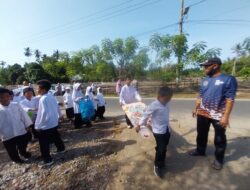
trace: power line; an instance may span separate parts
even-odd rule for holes
[[[190,8],[194,6],[198,5],[207,1],[208,0],[202,0],[198,2],[190,5],[188,7]]]
[[[222,12],[221,12],[218,14],[214,16],[216,17],[227,14],[233,12],[247,8],[249,8],[250,6],[249,5],[245,5],[243,6],[242,6],[232,9]]]
[[[95,18],[91,19],[83,26],[77,25],[72,29],[72,27],[67,27],[67,25],[64,29],[64,31],[58,31],[58,32],[51,35],[50,34],[46,35],[41,35],[39,40],[46,39],[60,35],[61,35],[68,32],[72,32],[73,30],[77,30],[91,26],[102,22],[113,18],[118,16],[126,14],[147,6],[148,6],[159,2],[163,0],[153,0],[155,1],[149,0],[145,0],[143,1],[126,7],[118,10],[114,12],[99,16]]]
[[[242,23],[232,23],[222,22],[220,23],[216,22],[218,23],[214,22],[190,22],[192,23],[187,22],[186,24],[193,24],[208,25],[220,25],[221,27],[221,25],[236,26],[241,26],[250,27],[250,24],[244,23],[246,24]]]
[[[169,28],[175,26],[179,24],[179,22],[175,22],[177,23],[174,23],[167,25],[154,29],[143,32],[132,36],[138,37],[142,36],[155,32],[166,29],[167,28]]]
[[[218,20],[214,19],[205,19],[201,20],[192,20],[186,21],[186,23],[189,22],[189,23],[192,22],[219,22],[217,23],[222,22],[231,22],[246,23],[250,23],[250,20],[242,19],[222,19]]]
[[[64,24],[59,25],[55,26],[43,31],[33,34],[32,36],[34,36],[49,32],[55,30],[62,28],[68,25],[71,25],[80,21],[85,20],[97,15],[113,9],[118,8],[135,0],[128,0],[126,1],[125,1],[119,4],[103,9],[99,11],[97,11],[93,13],[86,16],[80,17],[76,19],[71,21]]]

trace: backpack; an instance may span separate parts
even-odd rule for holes
[[[90,120],[95,114],[95,109],[93,103],[88,96],[85,96],[84,98],[80,100],[79,105],[81,115],[83,120]]]

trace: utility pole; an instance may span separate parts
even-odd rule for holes
[[[179,26],[180,34],[184,33],[183,32],[183,23],[184,9],[184,0],[181,0],[181,4],[180,15],[180,19]]]
[[[184,8],[184,0],[181,0],[180,16],[179,29],[180,35],[184,34],[183,33],[183,24]],[[181,61],[181,57],[179,55],[177,59],[178,64],[177,62],[176,73],[176,83],[179,84],[180,76]]]

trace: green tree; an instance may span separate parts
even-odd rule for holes
[[[250,55],[250,37],[249,37],[245,39],[242,44],[244,51],[244,55]]]
[[[207,46],[206,46],[205,42],[200,42],[196,43],[191,47],[193,48],[189,48],[187,44],[187,38],[184,34],[171,36],[169,35],[163,35],[155,34],[150,38],[149,45],[156,53],[156,57],[155,62],[160,64],[161,66],[163,62],[165,66],[169,64],[171,62],[171,58],[176,58],[173,60],[177,62],[175,67],[176,71],[176,78],[178,82],[180,78],[183,70],[186,66],[191,64],[197,66],[197,63],[199,63],[205,60],[210,57],[214,57],[220,55],[220,49],[216,48],[206,50]]]
[[[60,54],[59,50],[55,50],[53,53],[52,58],[56,59],[54,60],[57,61],[59,60],[59,56]]]
[[[24,66],[25,72],[24,74],[27,80],[33,83],[35,83],[39,80],[43,79],[47,79],[51,80],[51,76],[45,72],[43,68],[40,64],[33,62],[29,63],[26,63]]]
[[[104,57],[110,59],[112,56],[112,58],[117,64],[119,72],[119,77],[123,75],[125,75],[130,68],[131,63],[133,59],[136,54],[136,50],[137,50],[139,46],[139,42],[133,37],[129,37],[124,40],[119,38],[114,40],[113,43],[111,40],[107,39],[105,39],[102,43],[102,48],[104,53]]]
[[[9,82],[11,83],[9,84],[13,84],[12,85],[20,83],[24,79],[24,75],[25,69],[22,68],[22,66],[16,63],[16,64],[8,66],[6,70]]]
[[[41,53],[37,48],[34,52],[35,57],[37,62],[39,62],[41,57]]]
[[[237,43],[232,49],[234,54],[235,52],[236,56],[236,57],[233,63],[232,71],[232,75],[235,76],[236,74],[236,67],[237,61],[240,56],[244,54],[242,46],[240,43]]]
[[[150,62],[150,60],[148,56],[148,49],[146,48],[142,48],[134,57],[132,61],[130,72],[129,74],[130,74],[135,77],[133,78],[140,79],[144,79],[146,75],[146,69],[148,66]]]
[[[2,69],[5,67],[6,63],[5,61],[0,61],[0,65]]]
[[[115,79],[115,66],[112,64],[107,63],[103,61],[102,61],[98,63],[97,62],[96,69],[96,79],[99,81],[103,82],[108,81],[113,81],[111,80]]]
[[[32,55],[32,51],[31,51],[30,47],[26,47],[28,48],[24,48],[24,54],[28,59],[29,62],[31,60],[29,60]]]

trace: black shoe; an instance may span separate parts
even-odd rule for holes
[[[29,160],[27,159],[31,158],[31,156],[32,156],[30,152],[26,152],[25,154],[21,154],[22,157],[24,157],[24,159]]]
[[[32,156],[30,152],[25,152],[27,153],[20,155],[23,157],[24,161],[29,161],[29,160],[31,157]]]
[[[48,162],[43,161],[39,162],[38,165],[40,168],[41,168],[53,165],[54,161],[52,160],[50,161],[46,161]]]
[[[24,160],[20,159],[16,160],[13,160],[13,163],[18,164],[24,164],[26,162]]]
[[[154,166],[154,172],[155,176],[160,177],[158,178],[163,178],[163,173],[162,169],[156,166]]]
[[[191,156],[205,156],[205,153],[201,153],[197,151],[197,149],[193,150],[192,150],[187,153]]]
[[[56,154],[57,153],[58,154],[62,154],[66,152],[66,149],[62,149],[64,150],[57,150]]]

